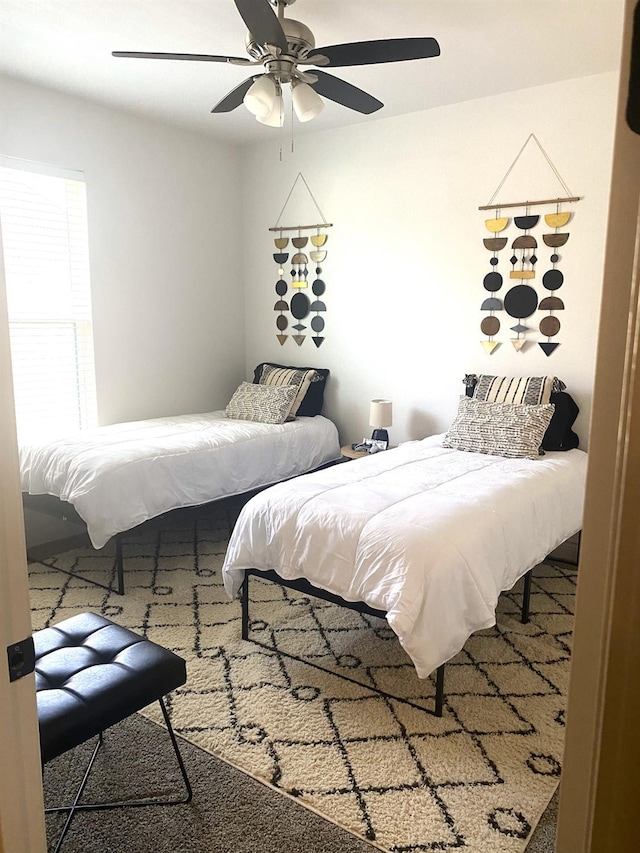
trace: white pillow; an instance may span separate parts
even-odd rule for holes
[[[288,416],[298,389],[295,385],[275,386],[260,385],[243,381],[233,395],[225,410],[226,416],[231,419],[244,420],[274,424],[284,423]]]
[[[555,408],[553,404],[529,405],[506,403],[484,402],[463,396],[460,400],[457,415],[443,441],[443,446],[461,450],[515,458],[536,458],[543,453],[541,444]]]

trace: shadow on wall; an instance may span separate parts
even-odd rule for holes
[[[437,429],[435,421],[428,413],[418,410],[413,410],[409,415],[407,425],[408,426],[407,433],[414,439],[421,439],[439,432],[442,430]]]

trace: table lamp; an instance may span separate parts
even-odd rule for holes
[[[392,401],[383,399],[375,399],[370,401],[370,409],[369,424],[373,427],[372,440],[384,441],[389,442],[389,436],[386,428],[392,425]]]

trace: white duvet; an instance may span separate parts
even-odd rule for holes
[[[20,447],[21,489],[32,494],[49,494],[71,503],[86,523],[93,547],[100,548],[114,535],[173,509],[199,505],[219,498],[243,493],[313,469],[341,456],[336,426],[324,416],[302,417],[281,426],[228,419],[221,410],[209,413],[170,417],[106,426],[68,438]]]
[[[406,443],[396,449],[313,473],[273,487],[251,499],[243,509],[232,534],[223,568],[224,584],[230,597],[236,596],[247,568],[276,571],[283,579],[305,578],[316,586],[350,601],[361,601],[386,612],[388,621],[422,678],[455,655],[473,632],[494,625],[498,596],[581,527],[587,458],[584,451],[550,452],[536,460],[510,459],[442,448],[442,435],[422,440]]]

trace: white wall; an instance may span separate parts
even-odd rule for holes
[[[100,423],[223,408],[244,373],[244,355],[239,183],[240,163],[237,151],[201,136],[0,76],[1,115],[0,150],[2,154],[83,171],[87,185],[98,404]]]
[[[392,443],[446,430],[454,415],[464,373],[553,374],[562,378],[582,409],[576,427],[586,447],[594,369],[596,336],[600,302],[617,78],[612,72],[394,118],[375,120],[346,129],[298,136],[293,156],[285,144],[281,162],[277,142],[252,147],[243,163],[246,340],[247,370],[263,360],[331,368],[324,413],[336,420],[344,444],[368,435],[368,401],[375,396],[394,400]],[[514,320],[502,312],[501,346],[488,356],[480,345],[484,275],[490,270],[484,219],[492,215],[477,209],[488,202],[529,134],[534,133],[573,194],[582,197],[568,226],[571,237],[561,253],[565,282],[559,294],[565,303],[558,349],[548,358],[535,342],[516,353],[509,341]],[[331,227],[322,277],[326,284],[326,339],[318,350],[309,337],[299,348],[290,337],[282,347],[277,341],[274,310],[276,273],[270,227],[274,225],[299,171],[304,177]],[[502,202],[564,197],[565,192],[532,139],[497,199]],[[299,181],[279,225],[313,224],[317,211]],[[541,245],[538,277],[548,268],[549,248]],[[509,247],[499,269],[508,276],[499,297],[508,290]],[[540,312],[531,318],[536,341]]]
[[[452,421],[465,372],[560,375],[582,408],[577,427],[586,447],[600,297],[617,78],[613,72],[394,118],[375,118],[352,128],[297,135],[292,155],[285,140],[280,161],[278,133],[244,152],[204,137],[6,78],[0,78],[3,119],[0,131],[0,153],[84,171],[88,187],[91,266],[100,422],[222,408],[237,385],[260,360],[330,367],[325,413],[337,422],[344,443],[368,435],[368,400],[380,396],[394,400],[393,443],[445,430]],[[480,311],[489,256],[482,244],[486,214],[482,211],[530,132],[534,132],[573,193],[579,195],[561,265],[564,275],[561,345],[549,358],[532,342],[517,354],[509,342],[511,319],[502,313],[501,345],[490,357],[481,348]],[[327,283],[326,341],[318,350],[309,337],[300,348],[290,338],[282,348],[275,337],[273,226],[298,173],[302,172],[331,227],[322,277]],[[497,199],[501,202],[564,195],[564,191],[532,141]],[[318,213],[300,180],[280,222],[285,225],[318,221]],[[546,269],[548,251],[542,247],[539,275]]]

